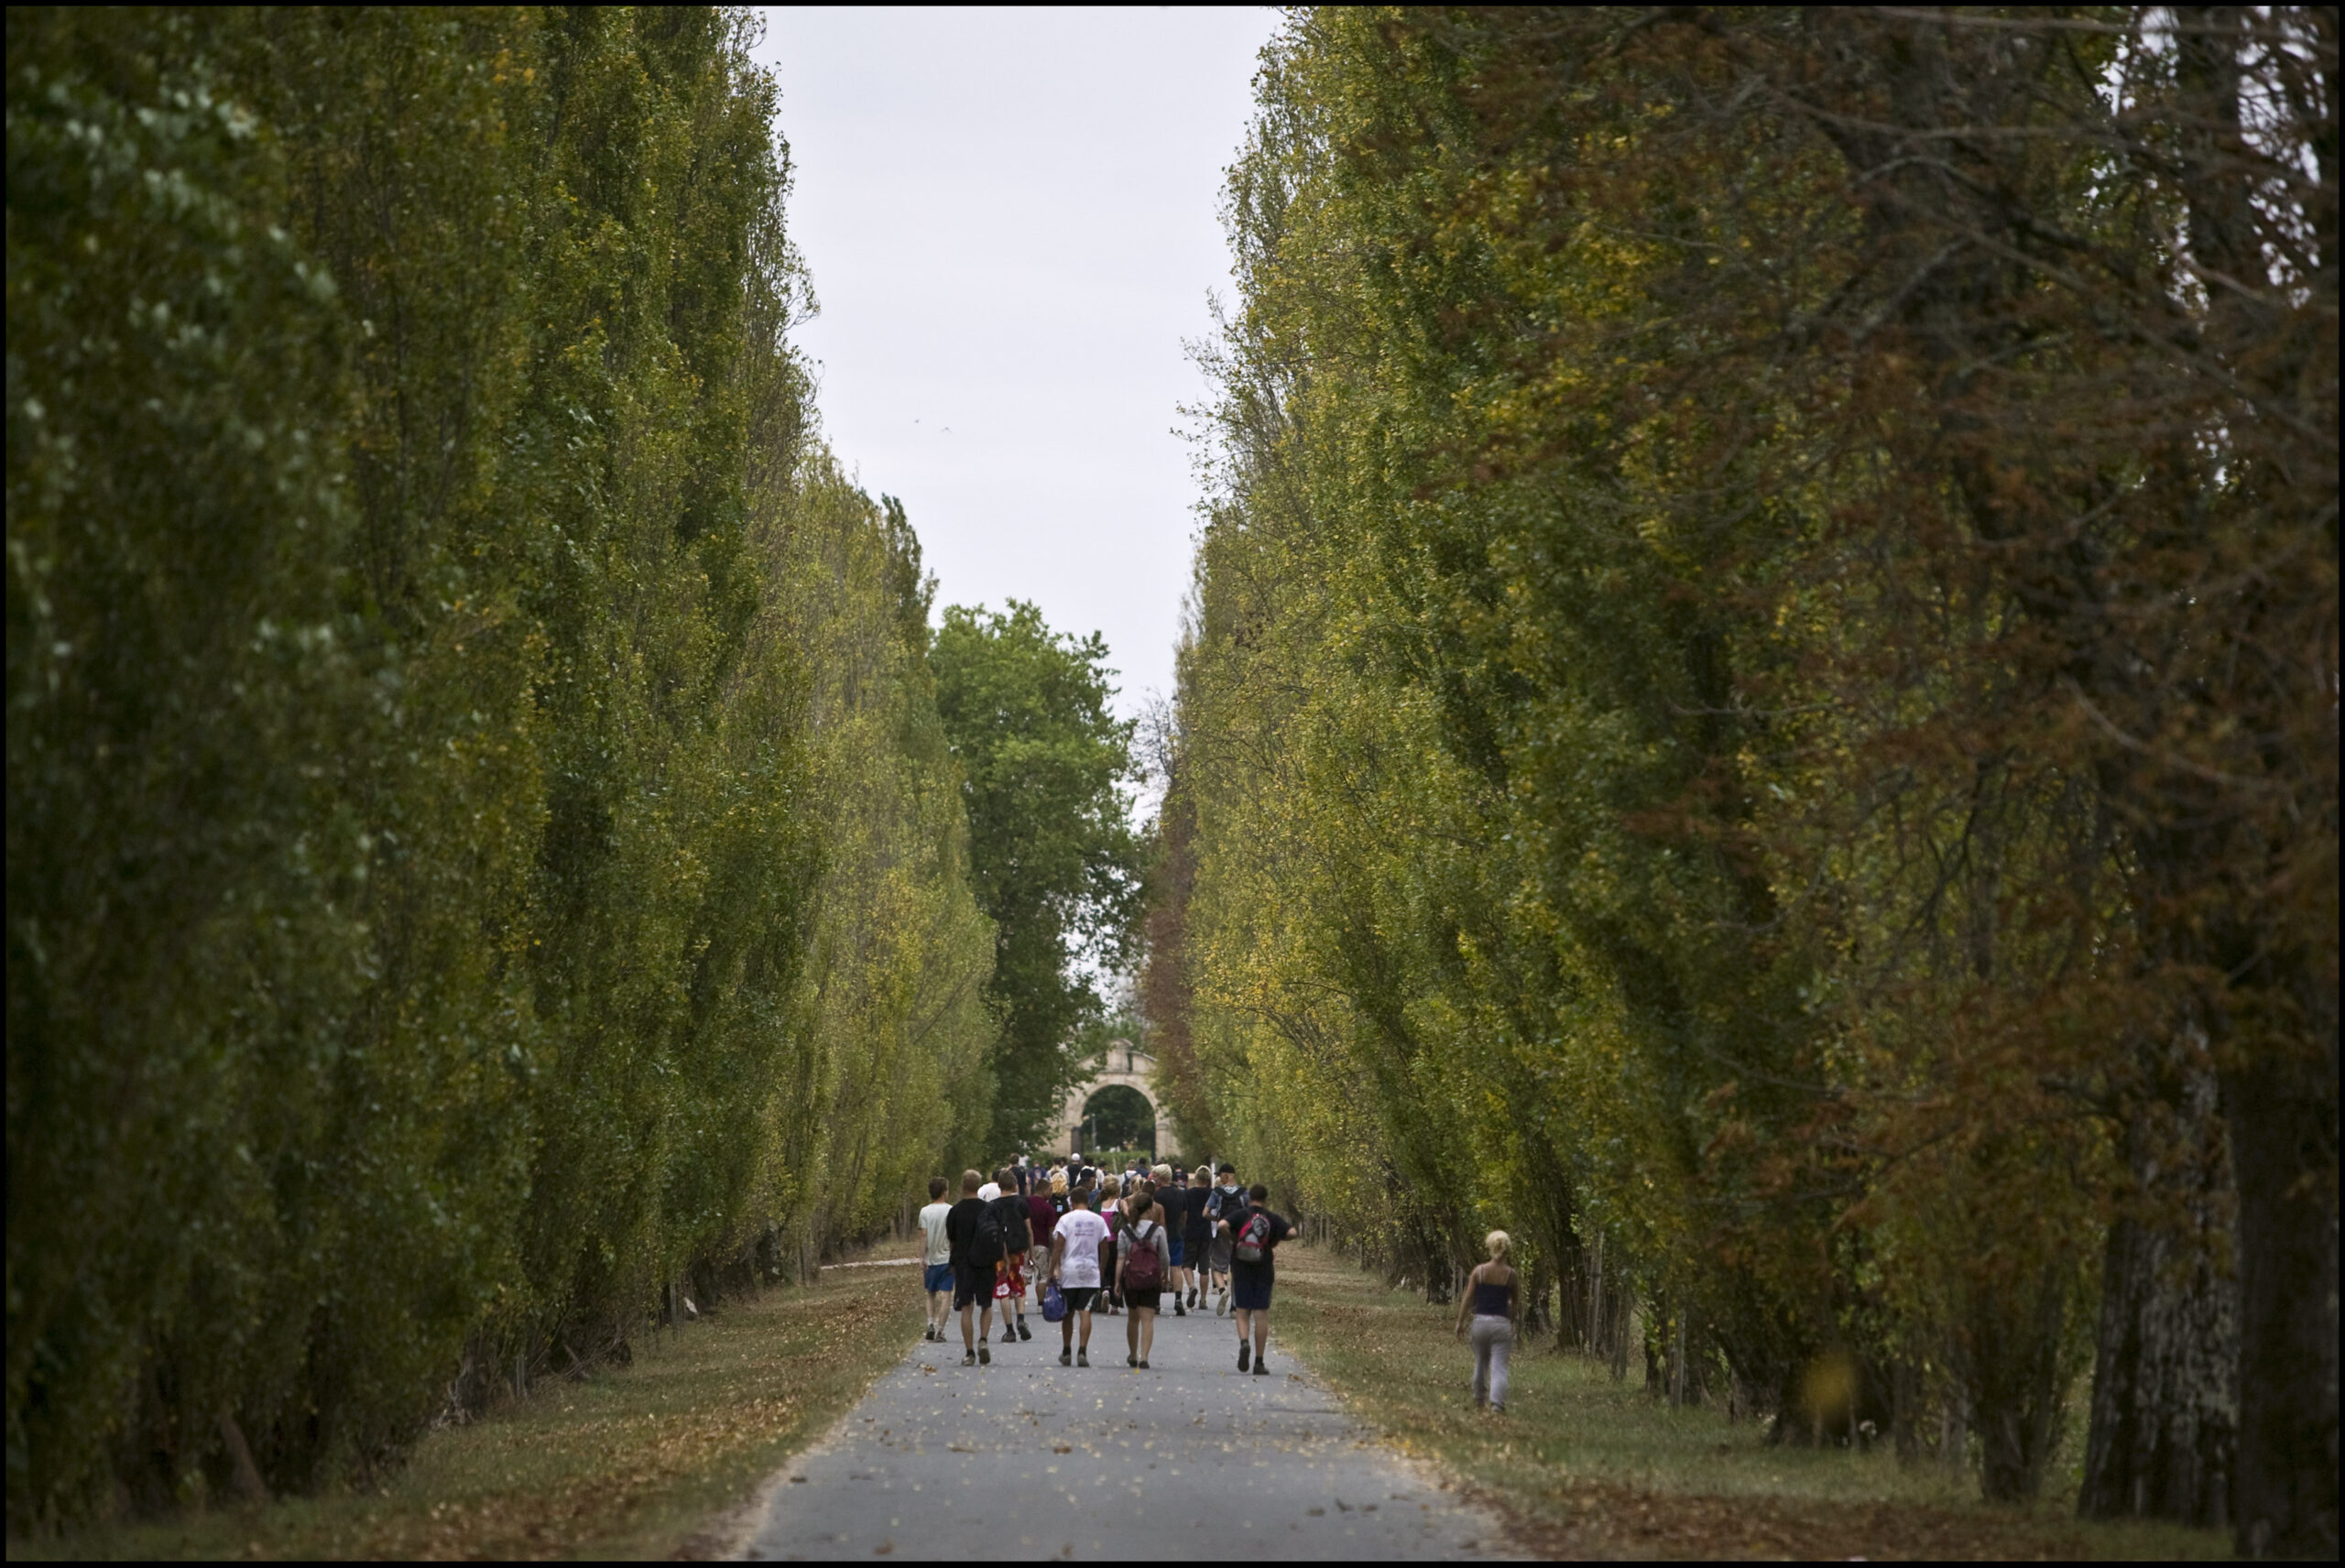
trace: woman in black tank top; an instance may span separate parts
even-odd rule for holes
[[[1472,1393],[1478,1409],[1486,1403],[1493,1411],[1503,1412],[1508,1383],[1508,1363],[1520,1306],[1519,1276],[1508,1262],[1511,1239],[1502,1231],[1493,1231],[1486,1239],[1489,1258],[1472,1271],[1462,1297],[1456,1326],[1457,1336],[1464,1340],[1470,1334],[1477,1362]]]

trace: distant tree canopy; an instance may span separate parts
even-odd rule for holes
[[[1736,1384],[1794,1441],[1877,1422],[1904,1454],[1975,1433],[1989,1497],[2038,1490],[2078,1373],[2095,1367],[2083,1506],[2234,1526],[2242,1550],[2332,1555],[2337,1547],[2337,19],[2333,8],[1958,11],[1492,8],[1298,11],[1265,58],[1251,136],[1227,190],[1242,296],[1211,356],[1216,469],[1180,687],[1143,994],[1176,1114],[1412,1279],[1447,1280],[1494,1222],[1522,1236],[1535,1295],[1559,1280],[1557,1332],[1625,1364],[1631,1301],[1653,1378],[1676,1393]]]
[[[1107,1148],[1147,1148],[1151,1144],[1155,1127],[1154,1110],[1146,1095],[1127,1084],[1109,1084],[1091,1094],[1081,1109],[1085,1125],[1084,1141],[1089,1146]]]
[[[934,645],[938,707],[965,780],[974,888],[998,935],[989,995],[1001,1018],[1000,1042],[994,1061],[996,1131],[1001,1147],[1022,1147],[1040,1139],[1084,1054],[1076,1041],[1103,1008],[1093,976],[1129,962],[1141,894],[1144,849],[1120,787],[1133,773],[1130,723],[1114,718],[1105,642],[1051,632],[1035,605],[1012,601],[1001,614],[954,605],[945,612]]]
[[[966,818],[927,659],[928,590],[910,524],[848,485],[811,430],[810,380],[786,333],[812,302],[783,224],[790,170],[745,13],[705,9],[11,9],[7,26],[7,1497],[12,1533],[107,1506],[193,1500],[230,1484],[245,1445],[271,1487],[370,1473],[439,1412],[616,1353],[688,1279],[704,1301],[885,1226],[918,1176],[980,1153],[989,1117],[993,929],[971,895]]]

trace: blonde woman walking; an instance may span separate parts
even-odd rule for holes
[[[1456,1333],[1461,1340],[1470,1337],[1477,1357],[1472,1389],[1477,1410],[1486,1405],[1495,1413],[1504,1412],[1508,1384],[1508,1364],[1520,1311],[1519,1276],[1509,1262],[1511,1240],[1503,1230],[1493,1230],[1485,1239],[1489,1260],[1473,1269],[1462,1296]]]

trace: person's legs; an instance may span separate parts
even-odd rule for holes
[[[1513,1338],[1512,1324],[1501,1318],[1478,1316],[1472,1322],[1470,1334],[1476,1354],[1476,1369],[1473,1388],[1477,1408],[1487,1402],[1493,1410],[1503,1410],[1507,1394],[1510,1354]]]
[[[1252,1340],[1255,1366],[1258,1371],[1261,1369],[1268,1334],[1268,1308],[1257,1308],[1252,1313]]]
[[[1252,1314],[1251,1310],[1240,1307],[1235,1311],[1234,1316],[1238,1336],[1238,1366],[1240,1370],[1247,1370],[1250,1364],[1250,1353],[1249,1332]]]
[[[1090,1305],[1086,1303],[1080,1314],[1081,1319],[1077,1348],[1078,1354],[1087,1356],[1087,1348],[1092,1331],[1093,1314]]]
[[[1140,1331],[1141,1312],[1135,1306],[1127,1312],[1126,1331],[1128,1348],[1128,1359],[1136,1362],[1140,1353]]]
[[[1138,1327],[1138,1355],[1143,1366],[1149,1362],[1152,1347],[1153,1329],[1157,1314],[1154,1310],[1139,1309],[1134,1313]]]

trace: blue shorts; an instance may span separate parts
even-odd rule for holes
[[[1168,1236],[1167,1239],[1170,1255],[1171,1267],[1177,1268],[1183,1267],[1183,1256],[1184,1252],[1183,1237],[1176,1236]]]
[[[926,1265],[924,1269],[924,1290],[931,1294],[953,1290],[954,1283],[953,1267],[949,1261],[945,1263]]]

